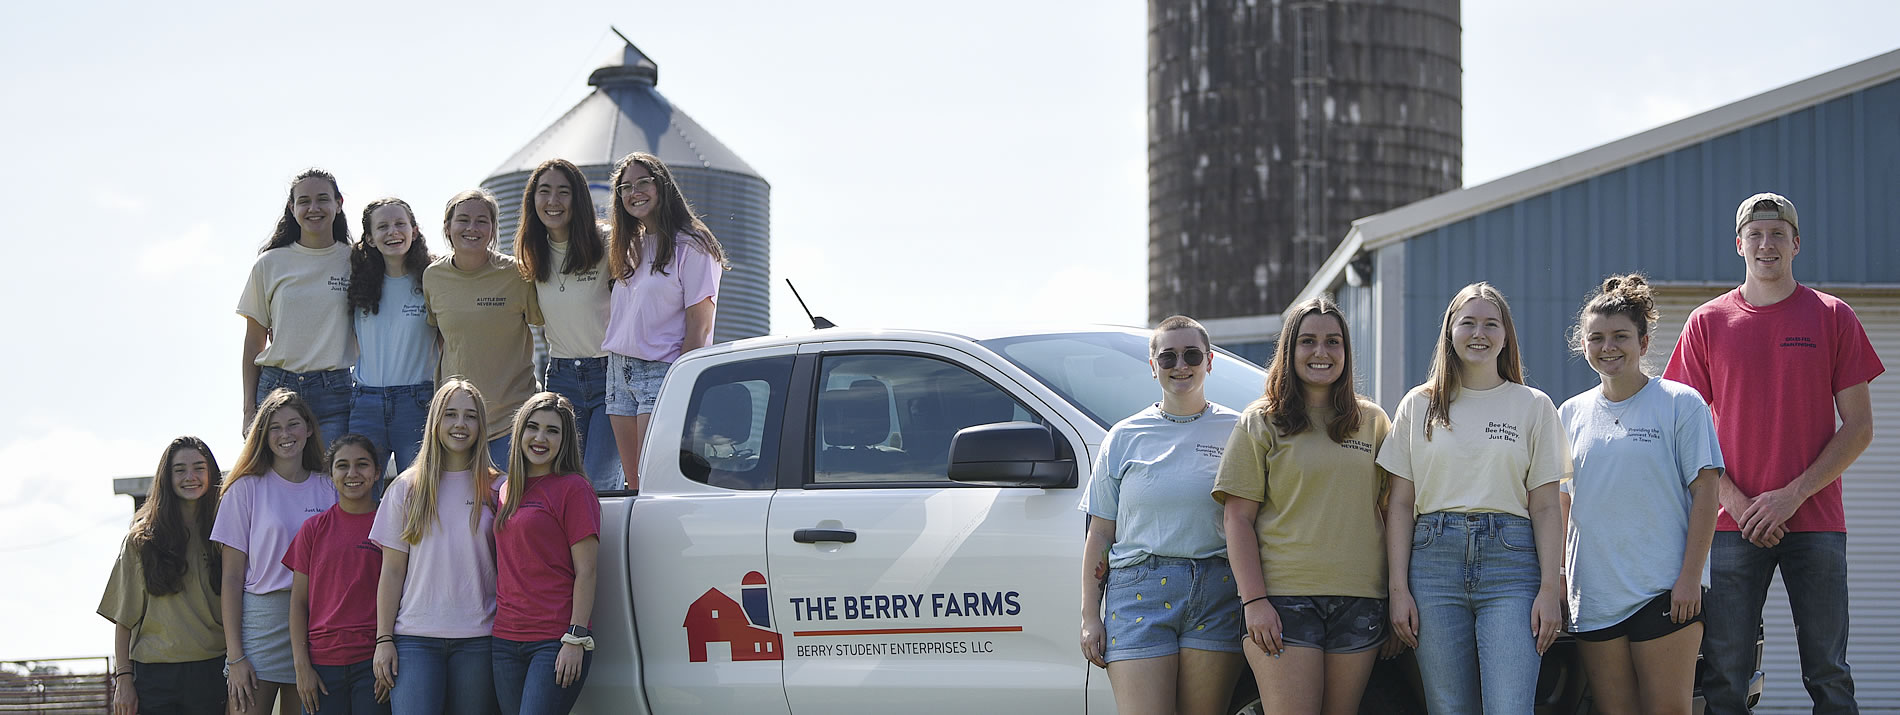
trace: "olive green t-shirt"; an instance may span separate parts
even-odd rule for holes
[[[100,615],[132,631],[130,658],[141,663],[180,663],[200,661],[225,655],[220,598],[212,589],[212,580],[221,577],[207,569],[204,538],[195,536],[188,539],[185,557],[186,569],[181,589],[173,594],[158,596],[147,594],[140,553],[125,539],[97,610]]]
[[[423,272],[423,288],[429,323],[438,327],[444,344],[436,383],[458,375],[470,380],[483,394],[487,418],[486,433],[490,440],[507,434],[511,428],[515,410],[536,392],[533,370],[533,344],[529,326],[544,323],[534,285],[519,275],[514,258],[491,252],[487,265],[472,272],[455,268],[452,255],[437,260]]]
[[[1213,498],[1223,503],[1230,496],[1261,502],[1255,523],[1268,596],[1337,596],[1385,598],[1387,574],[1379,500],[1386,484],[1386,473],[1375,464],[1375,457],[1390,428],[1390,421],[1375,403],[1359,400],[1360,426],[1343,444],[1331,441],[1324,426],[1336,413],[1332,408],[1312,408],[1310,427],[1297,435],[1280,436],[1263,410],[1254,407],[1243,413],[1229,440],[1216,477]]]

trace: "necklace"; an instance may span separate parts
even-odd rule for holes
[[[1632,395],[1621,402],[1622,409],[1615,409],[1614,405],[1620,404],[1609,400],[1606,396],[1601,398],[1604,411],[1612,416],[1614,425],[1621,426],[1621,417],[1629,411],[1633,405],[1636,395]]]
[[[1210,407],[1205,407],[1200,411],[1190,416],[1182,416],[1171,414],[1164,410],[1158,410],[1163,417],[1171,422],[1180,424],[1191,423],[1199,419],[1209,411]]]

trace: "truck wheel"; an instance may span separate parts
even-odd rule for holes
[[[1360,702],[1359,713],[1363,715],[1425,715],[1426,711],[1419,696],[1412,691],[1410,683],[1398,665],[1401,659],[1380,661],[1376,664]]]
[[[1230,700],[1230,704],[1225,711],[1234,715],[1264,715],[1257,687],[1250,672],[1239,678]]]

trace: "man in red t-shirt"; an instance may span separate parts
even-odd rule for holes
[[[1696,388],[1711,406],[1727,470],[1719,483],[1721,510],[1710,558],[1711,588],[1706,598],[1703,655],[1711,667],[1704,689],[1709,714],[1745,713],[1747,689],[1755,661],[1753,648],[1769,583],[1778,567],[1790,600],[1806,686],[1818,712],[1857,712],[1847,655],[1848,623],[1844,515],[1839,477],[1870,444],[1873,431],[1869,381],[1885,371],[1853,310],[1838,298],[1798,284],[1791,267],[1802,245],[1793,203],[1778,194],[1761,193],[1744,200],[1737,209],[1735,247],[1747,266],[1742,286],[1700,306],[1690,316],[1664,376]]]

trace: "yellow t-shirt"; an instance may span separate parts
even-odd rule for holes
[[[1509,381],[1488,390],[1460,389],[1450,406],[1451,427],[1435,424],[1429,441],[1424,431],[1429,400],[1422,386],[1413,388],[1402,400],[1394,415],[1392,433],[1378,453],[1378,464],[1393,476],[1411,480],[1415,489],[1415,515],[1442,511],[1506,513],[1528,518],[1528,490],[1568,478],[1572,469],[1565,431],[1553,403],[1542,391]]]
[[[264,350],[253,358],[256,365],[277,367],[295,373],[347,369],[356,362],[357,349],[352,321],[346,300],[350,273],[349,246],[339,241],[326,249],[312,249],[296,243],[264,252],[253,265],[236,311],[270,331],[270,338]]]
[[[471,272],[455,268],[451,255],[437,260],[423,272],[423,288],[429,323],[438,327],[444,344],[436,382],[458,375],[469,379],[483,394],[487,416],[486,434],[489,440],[508,434],[516,410],[536,389],[533,372],[533,342],[528,326],[544,323],[533,284],[519,276],[514,258],[491,253],[487,266]]]
[[[128,539],[124,541],[97,610],[100,615],[132,630],[130,658],[141,663],[179,663],[199,661],[225,655],[220,598],[212,591],[212,580],[221,577],[207,569],[204,539],[195,536],[187,539],[186,570],[179,592],[163,596],[149,595],[146,589],[140,556]]]
[[[1329,439],[1325,426],[1336,412],[1330,408],[1311,409],[1312,426],[1293,436],[1280,436],[1265,412],[1255,407],[1244,412],[1230,437],[1216,477],[1212,498],[1223,503],[1230,496],[1261,502],[1255,524],[1268,596],[1334,596],[1385,598],[1387,573],[1379,501],[1387,476],[1375,463],[1375,455],[1392,427],[1387,417],[1375,403],[1361,399],[1358,406],[1361,416],[1360,428],[1342,444]]]
[[[592,269],[571,274],[560,272],[567,259],[567,245],[550,242],[549,261],[551,268],[549,281],[534,284],[542,312],[547,319],[544,331],[550,359],[601,358],[608,353],[603,346],[609,314],[610,281],[608,274],[609,263],[604,256]]]

